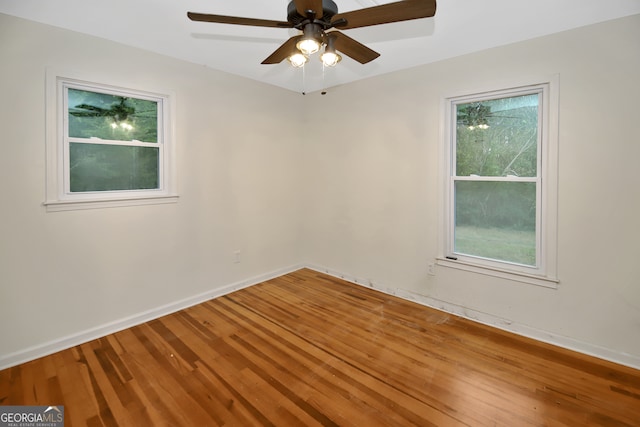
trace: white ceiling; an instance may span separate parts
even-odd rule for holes
[[[603,21],[640,13],[640,0],[439,0],[436,17],[349,30],[344,32],[382,55],[364,66],[347,57],[334,68],[324,70],[319,60],[312,58],[303,70],[292,68],[286,61],[276,65],[259,64],[290,36],[297,34],[296,30],[193,22],[186,17],[186,11],[286,21],[287,0],[0,0],[0,12],[100,37],[206,66],[299,92],[310,92],[393,71]],[[341,12],[388,3],[394,0],[335,0]]]

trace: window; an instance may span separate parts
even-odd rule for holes
[[[446,139],[445,215],[443,255],[439,260],[439,264],[547,286],[555,287],[556,198],[557,122],[553,117],[557,114],[557,96],[551,82],[504,90],[447,98],[445,103]]]
[[[174,193],[170,125],[169,117],[170,103],[167,95],[125,89],[56,76],[49,78],[48,98],[48,140],[47,149],[48,173],[46,206],[48,210],[67,210],[140,204],[173,202],[177,199]]]

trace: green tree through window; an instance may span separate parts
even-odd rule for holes
[[[459,254],[531,266],[537,265],[537,237],[536,239],[539,130],[539,92],[522,95],[480,100],[455,104],[455,163],[453,172],[454,216],[454,252]]]
[[[158,138],[159,120],[158,101],[67,87],[69,158],[69,192],[82,192],[138,190],[159,188],[160,158],[160,147]]]

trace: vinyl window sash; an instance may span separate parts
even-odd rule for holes
[[[474,95],[457,97],[449,100],[448,104],[447,117],[449,124],[449,148],[450,158],[448,164],[449,171],[448,200],[448,209],[446,217],[447,227],[445,245],[445,259],[439,261],[442,265],[450,264],[452,260],[457,264],[469,264],[471,271],[478,271],[484,268],[500,273],[514,273],[532,277],[544,277],[546,273],[545,252],[545,246],[546,225],[543,220],[544,215],[542,177],[544,173],[544,148],[548,142],[545,136],[548,124],[548,86],[543,84],[515,89],[509,89]],[[536,218],[535,222],[536,262],[535,266],[526,265],[455,252],[455,206],[456,200],[455,185],[456,181],[488,182],[532,182],[536,184]],[[511,175],[503,176],[456,176],[457,168],[456,160],[457,146],[457,106],[461,104],[513,97],[531,94],[537,94],[539,98],[538,107],[536,176],[530,177],[520,177]]]
[[[62,126],[63,138],[62,157],[61,161],[62,167],[62,178],[63,186],[61,199],[78,200],[113,199],[117,198],[155,196],[165,192],[165,170],[164,135],[166,131],[164,117],[164,98],[149,96],[143,94],[113,89],[106,89],[88,84],[65,82],[60,85],[62,93],[62,108],[60,112],[60,121]],[[100,145],[158,148],[158,188],[151,189],[116,190],[71,192],[70,165],[70,143],[78,143]],[[152,101],[157,103],[157,142],[147,142],[135,140],[126,141],[122,140],[111,140],[95,137],[85,138],[69,136],[69,102],[68,89],[74,89],[119,96],[123,96]]]
[[[65,197],[76,199],[93,199],[97,196],[106,197],[116,196],[125,194],[138,195],[143,194],[154,195],[160,192],[164,191],[164,148],[162,144],[154,143],[146,143],[138,141],[128,141],[106,140],[98,138],[70,138],[66,137],[64,142],[63,153],[64,193]],[[71,185],[70,172],[71,174],[70,159],[70,147],[71,143],[77,143],[97,145],[120,146],[154,148],[158,149],[158,188],[152,189],[113,190],[99,191],[94,191],[72,192],[70,189]]]
[[[461,261],[466,261],[478,264],[479,263],[485,264],[489,267],[497,269],[512,269],[524,273],[537,274],[544,268],[543,255],[542,211],[541,202],[542,194],[540,177],[451,177],[449,187],[449,191],[451,195],[449,209],[449,224],[446,256]],[[536,183],[536,235],[535,239],[536,245],[536,266],[515,263],[508,261],[496,260],[468,254],[460,253],[455,251],[455,205],[456,201],[455,192],[455,183],[460,181],[473,182],[511,182]]]

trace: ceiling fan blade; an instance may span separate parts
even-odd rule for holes
[[[323,9],[322,0],[294,0],[297,12],[302,16],[306,18],[307,16],[307,11],[311,10],[315,12],[315,18],[318,19],[322,18],[323,14]]]
[[[192,21],[196,21],[216,23],[231,24],[253,26],[264,27],[293,28],[293,24],[289,22],[260,19],[238,17],[219,15],[207,14],[188,12],[187,15]]]
[[[362,64],[368,63],[381,55],[352,38],[338,31],[330,31],[326,36],[334,38],[334,48]]]
[[[336,28],[343,29],[348,29],[368,26],[389,23],[429,17],[434,16],[436,11],[436,0],[404,0],[395,2],[337,14],[333,17],[332,22],[336,22]],[[340,20],[346,20],[346,24],[337,23]]]
[[[292,53],[296,52],[296,44],[302,37],[302,35],[298,35],[290,38],[277,49],[268,57],[261,64],[276,64],[281,62],[285,59],[289,57]]]

